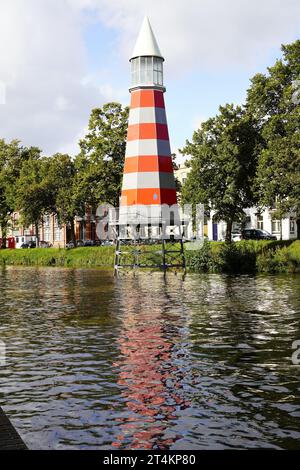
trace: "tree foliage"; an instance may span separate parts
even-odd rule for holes
[[[282,46],[283,58],[276,61],[275,65],[269,68],[267,74],[258,74],[253,77],[251,86],[248,91],[247,102],[247,109],[257,122],[262,140],[262,145],[258,162],[256,185],[256,189],[261,207],[276,207],[276,211],[273,215],[282,218],[288,211],[296,211],[297,216],[298,236],[300,238],[300,80],[300,40],[289,45]]]
[[[54,202],[51,182],[48,177],[50,159],[46,157],[41,157],[41,151],[37,148],[32,148],[30,156],[28,160],[22,166],[18,180],[16,182],[16,192],[15,194],[16,208],[20,212],[23,225],[26,226],[34,225],[36,234],[37,246],[39,245],[39,227],[44,214],[53,212],[54,206]]]
[[[66,224],[71,230],[71,237],[75,244],[76,242],[74,222],[76,216],[83,217],[85,213],[86,205],[85,195],[78,186],[78,171],[74,160],[67,154],[63,154],[57,153],[51,158],[49,167],[48,176],[49,183],[51,184],[54,206],[53,211],[57,214],[59,222],[62,224]]]
[[[16,193],[17,183],[22,167],[28,160],[35,151],[35,149],[31,147],[31,148],[22,147],[17,139],[7,143],[2,139],[0,139],[0,226],[2,234],[2,247],[5,247],[5,240],[8,226],[11,216],[16,209]]]
[[[250,115],[245,112],[241,107],[228,104],[219,108],[219,114],[203,123],[200,129],[194,132],[192,142],[187,141],[182,153],[191,156],[191,169],[183,189],[183,203],[204,203],[208,210],[213,210],[215,221],[223,220],[227,222],[227,230],[226,239],[231,240],[232,223],[244,216],[243,210],[253,205],[256,201],[253,189],[257,160],[257,151],[259,138],[255,124]]]
[[[128,108],[123,108],[121,104],[117,103],[107,103],[103,107],[92,110],[89,123],[89,130],[85,138],[80,141],[81,152],[77,158],[76,163],[80,176],[78,182],[80,189],[85,195],[86,201],[92,204],[107,203],[111,204],[116,208],[119,204],[119,200],[121,192],[122,177],[124,164],[128,121]]]

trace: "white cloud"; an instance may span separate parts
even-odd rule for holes
[[[6,103],[0,107],[0,136],[7,139],[20,138],[24,144],[41,146],[46,153],[52,153],[60,150],[77,135],[86,124],[92,107],[103,102],[104,97],[93,84],[84,85],[83,78],[87,74],[86,63],[86,52],[82,36],[83,18],[77,11],[70,9],[68,2],[64,0],[0,0],[0,79],[6,86]]]
[[[5,86],[4,82],[0,81],[0,105],[1,105],[5,104],[6,100],[6,84]]]
[[[162,0],[68,0],[79,5],[88,5],[97,9],[99,16],[108,26],[112,27],[120,34],[119,43],[123,54],[126,58],[130,55],[137,35],[137,31],[145,14],[149,15],[154,30],[158,37],[162,52],[168,59],[168,63],[172,71],[182,72],[191,67],[216,69],[236,65],[246,66],[256,64],[267,57],[271,48],[277,47],[283,42],[287,42],[294,39],[299,34],[300,18],[300,0]]]

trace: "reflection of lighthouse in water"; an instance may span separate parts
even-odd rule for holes
[[[143,300],[145,295],[149,295],[148,278],[134,279],[135,287],[134,291],[126,284],[126,289],[122,293],[122,302],[126,308],[123,319],[122,335],[119,339],[121,361],[115,365],[118,369],[119,378],[118,383],[123,389],[122,395],[126,404],[127,414],[125,418],[120,419],[120,432],[113,444],[115,448],[148,449],[167,449],[182,436],[170,430],[176,423],[176,413],[190,405],[185,399],[182,384],[184,377],[177,362],[183,361],[184,352],[177,353],[175,346],[179,338],[179,331],[178,316],[169,320],[163,305],[156,306],[153,298],[153,305],[143,309]],[[147,285],[143,286],[142,281],[146,281]],[[141,285],[136,289],[138,283]]]

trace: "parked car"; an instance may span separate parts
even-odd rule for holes
[[[275,236],[271,234],[265,230],[259,229],[243,229],[241,233],[241,239],[244,240],[277,240],[276,236]]]
[[[27,243],[22,243],[20,246],[21,249],[29,249],[29,244]]]
[[[84,245],[85,246],[101,246],[102,242],[99,240],[85,240]]]
[[[22,243],[20,246],[21,249],[25,249],[36,248],[36,242],[34,241],[29,241],[26,243]]]
[[[74,241],[71,241],[66,244],[66,248],[69,248],[70,249],[75,247]]]
[[[53,246],[50,242],[44,241],[40,241],[39,243],[39,247],[44,248],[51,248]]]
[[[235,241],[240,241],[242,238],[242,234],[239,232],[240,233],[236,232],[234,233],[232,233],[232,241],[237,242]]]
[[[102,242],[102,246],[113,246],[114,244],[114,242],[110,240],[106,240]]]
[[[75,244],[73,240],[72,240],[66,244],[66,248],[74,248],[75,246]],[[81,247],[85,246],[84,241],[82,240],[77,240],[76,243],[76,247]]]

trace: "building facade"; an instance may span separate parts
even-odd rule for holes
[[[182,163],[178,166],[180,167],[176,170],[175,171],[175,176],[179,182],[180,184],[180,186],[183,186],[185,184],[188,174],[191,170],[191,168],[186,166],[185,163]]]
[[[57,248],[62,248],[66,247],[66,244],[72,240],[71,230],[64,224],[60,224],[57,215],[53,214],[46,214],[43,218],[39,226],[39,240],[41,243],[45,242],[50,246]],[[90,240],[94,241],[99,239],[98,234],[102,235],[104,240],[108,238],[106,234],[108,231],[105,226],[100,229],[96,224],[101,224],[102,219],[90,210],[87,210],[86,214],[83,218],[76,217],[74,221],[75,231],[75,237],[77,241],[85,242]],[[36,241],[35,227],[32,225],[28,227],[24,227],[21,223],[19,213],[15,212],[11,218],[6,236],[7,240],[6,246],[9,248],[21,248],[22,244],[26,244]],[[1,229],[0,231],[0,239],[2,239]]]
[[[273,217],[273,213],[274,211],[267,209],[259,213],[257,208],[253,207],[244,211],[246,216],[245,221],[244,228],[254,228],[264,230],[275,236],[279,240],[297,240],[297,232],[296,217],[294,213],[291,213],[284,218],[280,220]],[[209,240],[224,241],[226,234],[226,222],[222,221],[218,222],[214,221],[213,214],[213,210],[207,220],[207,236]],[[233,236],[238,236],[241,230],[241,224],[238,223],[234,223],[232,232]]]
[[[278,240],[290,240],[297,239],[297,233],[296,214],[292,212],[282,219],[281,220],[277,219],[273,216],[275,210],[267,209],[259,212],[256,206],[245,210],[245,228],[255,228],[264,230],[277,237]],[[226,230],[226,222],[222,221],[218,222],[214,221],[214,212],[211,211],[210,216],[204,220],[204,235],[210,240],[221,241],[225,240]],[[181,164],[179,168],[175,173],[176,177],[182,185],[185,183],[187,176],[191,169],[184,164]],[[237,223],[233,223],[233,234],[238,234],[241,229],[241,225]]]

